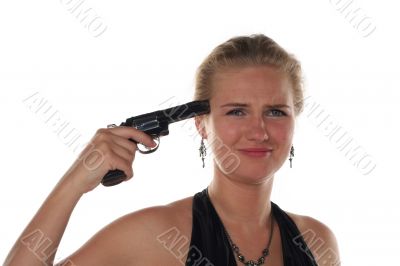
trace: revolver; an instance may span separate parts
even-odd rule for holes
[[[173,123],[196,116],[210,113],[210,107],[208,99],[201,101],[194,101],[173,107],[144,114],[136,116],[126,119],[126,121],[120,124],[120,126],[133,127],[150,135],[157,143],[156,147],[152,148],[147,148],[147,150],[142,150],[138,147],[139,152],[146,154],[151,153],[157,150],[160,144],[160,137],[170,134],[168,127],[170,123]],[[103,178],[101,182],[104,186],[115,186],[127,178],[123,171],[116,169],[108,172]],[[108,128],[117,126],[115,124],[107,125]],[[135,140],[129,138],[129,140],[138,144]]]

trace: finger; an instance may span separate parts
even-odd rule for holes
[[[126,176],[126,178],[129,178],[133,176],[132,163],[132,161],[126,159],[111,151],[111,155],[109,160],[110,168],[109,170],[120,170],[124,172]]]
[[[119,126],[121,127],[117,127],[108,129],[111,133],[125,138],[128,139],[132,139],[146,146],[151,147],[155,147],[157,144],[150,135],[146,134],[146,133],[135,128],[131,127]]]
[[[128,181],[129,180],[134,176],[134,172],[132,171],[130,175],[131,176],[129,176],[123,181]]]
[[[131,172],[132,162],[134,158],[134,152],[131,152],[118,145],[114,144],[111,138],[107,138],[106,134],[112,135],[109,133],[101,133],[93,145],[90,146],[91,148],[87,150],[83,156],[83,161],[85,168],[91,171],[101,167],[106,171],[118,169],[123,171],[128,170],[127,175]]]
[[[117,145],[125,149],[127,149],[125,150],[132,153],[135,152],[137,149],[137,144],[123,137],[117,135],[113,135],[111,139],[114,145]]]
[[[125,146],[115,143],[119,140],[114,140],[113,138],[112,142],[113,144],[111,147],[112,150],[116,155],[121,157],[125,160],[131,163],[132,165],[133,160],[134,160],[136,148],[133,149],[135,150],[130,150],[125,147]],[[132,143],[132,144],[136,146],[136,144]]]

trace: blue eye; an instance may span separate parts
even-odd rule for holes
[[[277,109],[273,109],[269,111],[271,112],[273,116],[286,116],[286,114],[282,111]]]
[[[240,116],[244,114],[244,112],[240,109],[234,109],[230,111],[226,114],[229,115]]]
[[[287,116],[286,115],[286,113],[278,109],[271,109],[266,112],[267,117],[269,115],[275,117]],[[245,112],[241,109],[234,109],[230,111],[225,115],[237,116],[241,116],[245,115]]]

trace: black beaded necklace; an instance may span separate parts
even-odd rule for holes
[[[270,253],[269,251],[272,240],[274,225],[272,210],[271,211],[271,219],[270,234],[267,246],[262,252],[262,256],[256,261],[250,260],[251,261],[246,261],[245,257],[240,253],[239,247],[235,244],[233,242],[230,236],[224,227],[223,227],[225,234],[227,237],[230,243],[232,250],[236,253],[238,260],[246,266],[258,266],[264,264],[265,260],[265,259]]]

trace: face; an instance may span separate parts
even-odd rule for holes
[[[291,84],[288,78],[273,67],[265,66],[257,66],[255,67],[233,68],[216,74],[212,82],[213,94],[210,100],[211,111],[209,115],[197,118],[196,123],[201,134],[205,137],[214,156],[215,167],[218,173],[240,182],[258,184],[270,178],[282,165],[288,156],[292,142],[294,126],[294,110]]]

